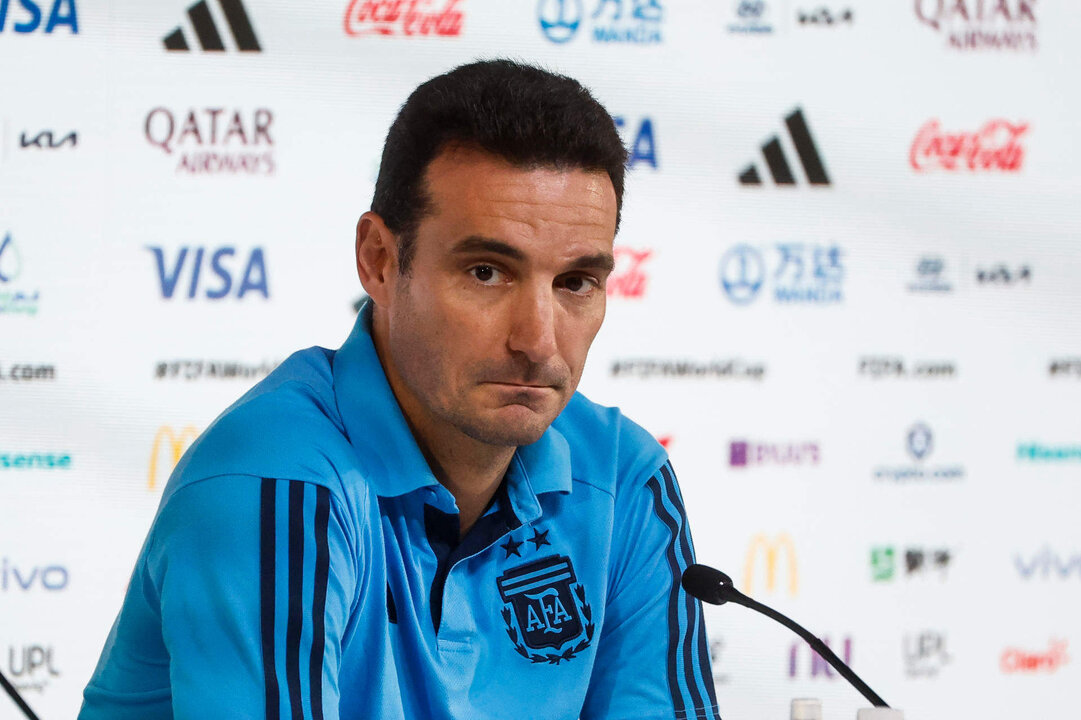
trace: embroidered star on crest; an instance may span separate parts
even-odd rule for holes
[[[546,545],[551,545],[551,543],[546,539],[550,531],[546,529],[543,533],[536,529],[535,528],[533,537],[528,539],[528,542],[531,542],[535,544],[535,549],[539,550],[540,547]]]
[[[519,550],[519,547],[524,543],[520,541],[516,542],[513,537],[509,537],[506,543],[500,545],[501,548],[505,550],[506,553],[505,558],[509,558],[512,554],[518,557],[521,557]]]

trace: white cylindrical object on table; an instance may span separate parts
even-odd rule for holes
[[[793,699],[791,703],[790,720],[822,720],[822,704],[819,699]]]
[[[875,707],[875,708],[858,709],[857,720],[904,720],[904,715],[902,711],[894,708]]]

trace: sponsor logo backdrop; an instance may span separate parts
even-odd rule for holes
[[[409,91],[424,79],[475,57],[512,56],[544,64],[585,81],[615,115],[632,160],[605,326],[594,347],[582,389],[599,402],[619,406],[666,443],[683,485],[700,560],[723,568],[756,597],[800,618],[911,719],[1050,717],[1073,701],[1081,670],[1071,650],[1081,645],[1081,541],[1076,518],[1081,495],[1081,215],[1076,93],[1081,5],[1060,0],[798,2],[794,0],[258,0],[14,0],[0,3],[0,575],[0,668],[42,718],[72,717],[101,648],[172,465],[217,414],[298,347],[339,345],[350,330],[360,289],[352,268],[353,225],[369,202],[386,127]],[[823,697],[828,718],[851,718],[863,701],[799,641],[740,607],[706,609],[719,699],[725,718],[785,718],[791,697]],[[20,717],[14,704],[0,695],[0,718]]]

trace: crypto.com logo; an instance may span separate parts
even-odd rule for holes
[[[197,429],[190,425],[177,432],[170,426],[161,426],[156,433],[152,446],[148,472],[148,490],[154,490],[158,484],[159,476],[159,461],[162,457],[163,449],[167,451],[168,458],[166,463],[168,467],[166,475],[174,468],[188,448],[197,437],[199,433]]]
[[[929,427],[923,423],[917,423],[908,430],[906,437],[906,448],[910,455],[917,461],[921,461],[930,454],[934,446],[933,439],[933,433]]]
[[[798,572],[794,542],[787,533],[781,533],[770,539],[765,534],[758,534],[753,537],[747,551],[744,568],[743,591],[753,596],[756,571],[764,569],[765,587],[766,591],[772,593],[777,587],[778,559],[783,552],[787,573],[787,587],[789,596],[796,596],[798,588]],[[760,561],[760,557],[764,563],[764,568]]]

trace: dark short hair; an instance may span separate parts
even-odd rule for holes
[[[618,228],[627,155],[613,119],[603,106],[576,80],[528,65],[502,59],[465,64],[422,84],[409,96],[389,129],[382,156],[371,209],[382,217],[388,228],[398,236],[400,273],[407,273],[414,251],[416,232],[420,222],[431,210],[431,199],[425,187],[425,173],[432,160],[449,145],[475,146],[523,168],[546,167],[605,171],[616,191]]]

